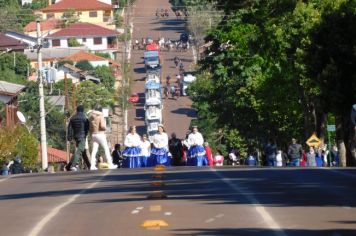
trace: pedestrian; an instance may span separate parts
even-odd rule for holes
[[[302,149],[301,145],[297,143],[297,140],[293,138],[292,140],[292,144],[289,146],[288,150],[288,154],[290,162],[290,166],[300,166],[300,161],[302,154]]]
[[[168,144],[168,136],[164,129],[164,128],[163,124],[159,124],[158,127],[158,133],[156,133],[153,137],[153,147],[151,150],[151,154],[148,163],[149,166],[153,166],[160,165],[170,166],[171,164],[171,158],[169,153]]]
[[[217,154],[215,155],[213,161],[214,159],[214,166],[223,166],[224,158],[224,157],[219,149],[218,151],[217,149]]]
[[[204,166],[208,165],[208,161],[207,159],[205,150],[203,146],[204,140],[202,134],[198,131],[198,127],[193,125],[192,129],[192,133],[189,134],[188,138],[188,142],[190,147],[188,151],[187,160],[187,165],[190,166]]]
[[[83,159],[89,170],[91,166],[87,155],[86,149],[87,137],[89,130],[89,121],[84,112],[84,107],[80,104],[76,109],[76,114],[71,117],[68,126],[68,136],[67,140],[71,142],[71,141],[75,141],[76,150],[70,162],[65,166],[65,170],[70,171],[76,171],[77,169],[76,167],[78,163],[80,158],[84,158]]]
[[[165,87],[164,88],[164,92],[166,100],[167,99],[169,95],[169,83],[166,83]]]
[[[91,165],[90,170],[97,170],[96,166],[97,162],[96,156],[99,146],[100,145],[104,150],[105,154],[105,158],[109,169],[116,169],[118,166],[114,164],[112,158],[107,141],[105,132],[106,130],[106,123],[102,112],[102,108],[101,105],[97,104],[94,108],[90,115],[89,119],[90,131],[93,143],[92,151],[91,156]]]
[[[176,88],[173,84],[170,89],[170,92],[173,100],[174,98],[175,100]]]
[[[135,168],[142,167],[141,154],[142,153],[141,146],[141,140],[140,136],[136,133],[136,128],[135,126],[131,126],[129,132],[126,137],[124,142],[125,148],[123,152],[123,156],[124,158],[123,163],[123,167],[126,168]]]
[[[231,164],[232,166],[236,166],[240,165],[240,161],[239,154],[236,151],[235,149],[231,149],[228,156]],[[237,154],[239,155],[235,155]]]
[[[6,163],[3,163],[1,170],[1,175],[6,176],[9,174],[9,165],[8,167],[9,163],[8,162],[4,162]]]
[[[245,164],[249,166],[257,166],[257,159],[256,155],[255,155],[252,153],[250,153],[248,157],[247,156]]]
[[[141,149],[142,163],[142,167],[147,167],[148,165],[148,161],[150,156],[151,150],[151,144],[148,140],[148,138],[146,134],[143,134],[142,139],[141,145]]]
[[[177,68],[181,60],[180,61],[179,57],[175,56],[174,59],[175,67]]]
[[[204,146],[206,154],[206,156],[208,161],[208,165],[210,166],[214,166],[214,159],[212,153],[212,151],[210,147],[208,142],[204,142]]]
[[[182,142],[181,140],[177,138],[175,133],[173,133],[171,134],[171,138],[169,141],[169,152],[171,153],[172,157],[172,165],[175,166],[182,166],[183,164],[183,147]]]
[[[333,145],[333,147],[331,151],[331,166],[334,167],[338,167],[339,165],[339,154],[338,149],[336,145]]]
[[[268,166],[276,166],[276,161],[277,147],[273,140],[271,139],[270,138],[264,150],[267,163]]]
[[[276,165],[274,166],[281,167],[283,166],[283,159],[282,150],[278,150],[277,152],[276,159]]]
[[[319,150],[316,154],[316,158],[315,156],[316,162],[316,166],[319,167],[323,167],[324,165],[324,161],[325,151],[323,150]]]
[[[169,84],[170,84],[171,77],[169,76],[171,75],[167,75],[166,79],[166,83]]]
[[[309,150],[309,152],[307,154],[307,166],[310,167],[316,167],[316,155],[314,147],[310,147]]]
[[[14,160],[12,164],[11,164],[9,168],[9,172],[12,174],[18,174],[25,173],[24,167],[23,166],[21,162],[23,161],[21,159],[18,155]]]
[[[119,169],[121,166],[122,168],[123,156],[122,158],[121,145],[119,144],[115,144],[114,149],[112,153],[113,163],[117,165]]]

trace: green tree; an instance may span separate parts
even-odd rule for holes
[[[105,66],[99,66],[95,68],[95,72],[94,73],[95,77],[100,78],[101,82],[105,87],[108,91],[112,92],[114,91],[115,79],[113,73],[109,67]]]
[[[75,47],[82,46],[82,44],[81,44],[77,41],[78,40],[74,38],[70,38],[68,41],[68,46],[71,47]]]
[[[75,9],[68,9],[68,10],[64,12],[61,18],[61,22],[60,24],[62,28],[65,28],[72,24],[73,24],[79,21],[79,18]]]
[[[82,104],[85,108],[86,109],[91,109],[98,103],[99,103],[103,106],[108,106],[113,104],[113,94],[108,91],[103,84],[96,84],[91,81],[88,80],[80,83],[77,88],[77,94],[76,98],[77,104]]]
[[[88,60],[82,60],[78,62],[75,64],[75,68],[76,67],[82,70],[83,71],[90,71],[94,70],[94,68],[90,63]]]

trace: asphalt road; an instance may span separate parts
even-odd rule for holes
[[[140,42],[142,38],[150,37],[155,40],[161,37],[168,38],[174,40],[178,40],[181,33],[185,31],[185,23],[181,20],[177,20],[170,8],[171,6],[167,0],[150,0],[149,2],[144,0],[136,0],[133,9],[132,15],[133,31],[132,40],[139,39]],[[139,134],[146,133],[146,128],[144,124],[144,119],[145,113],[143,108],[145,101],[144,97],[145,71],[143,61],[143,50],[131,50],[131,64],[133,69],[131,74],[132,80],[131,93],[139,93],[140,99],[138,104],[132,106],[128,111],[128,126],[135,125]],[[163,117],[165,128],[169,135],[173,132],[177,133],[178,138],[184,138],[189,127],[191,120],[196,117],[196,111],[191,108],[192,102],[188,97],[181,97],[175,100],[170,98],[164,100],[164,106]],[[162,65],[162,81],[164,86],[167,74],[172,78],[171,83],[176,81],[176,76],[179,70],[174,66],[173,57],[178,56],[182,61],[186,71],[190,71],[194,67],[192,50],[185,52],[178,52],[174,49],[170,52],[163,50],[161,54],[163,60]],[[170,17],[157,19],[155,15],[156,9],[170,9]]]
[[[236,168],[228,167],[216,169],[206,168],[183,168],[169,168],[163,172],[158,172],[151,169],[124,169],[107,171],[28,175],[0,179],[0,223],[1,235],[136,235],[273,235],[328,235],[333,236],[356,235],[356,169],[302,169]],[[146,220],[160,220],[168,226],[148,229],[141,226]],[[150,200],[146,198],[155,191],[162,191],[167,195],[167,199]],[[161,173],[163,186],[151,186],[157,181],[152,178],[156,173]]]

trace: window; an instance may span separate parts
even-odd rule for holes
[[[102,43],[102,38],[96,37],[98,38],[94,38],[94,45],[101,45]]]
[[[59,39],[53,39],[52,42],[52,47],[57,47],[61,46],[60,41]]]
[[[86,42],[86,38],[82,38],[82,42],[85,43]]]
[[[89,12],[89,17],[97,17],[97,12],[95,11],[91,11],[93,12]]]
[[[54,13],[49,13],[47,14],[46,15],[46,19],[54,18]]]

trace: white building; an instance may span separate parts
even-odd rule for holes
[[[46,38],[51,48],[66,48],[70,47],[70,42],[76,40],[80,44],[87,47],[90,51],[103,51],[112,52],[117,51],[117,37],[118,33],[116,31],[105,28],[94,24],[88,23],[76,23],[72,25],[59,31],[49,35]]]

